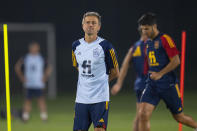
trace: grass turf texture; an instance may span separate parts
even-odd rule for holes
[[[39,111],[37,107],[37,104],[35,100],[33,102],[33,109],[31,115],[31,119],[25,124],[21,121],[17,119],[12,119],[12,131],[72,131],[73,125],[74,110],[74,106],[75,94],[66,94],[60,96],[55,100],[47,100],[49,116],[49,120],[45,123],[40,120]],[[134,92],[131,91],[126,93],[121,93],[116,96],[111,96],[110,108],[108,124],[108,131],[131,131],[132,127],[132,122],[134,118],[135,114],[135,104],[136,100]],[[153,113],[151,120],[151,131],[178,131],[178,124],[172,117],[170,113],[166,108],[165,104],[162,101]],[[196,98],[197,98],[196,94],[196,90],[194,91],[185,91],[185,108],[184,110],[185,114],[189,114],[191,116],[197,121],[197,112],[196,114],[197,109]],[[12,102],[11,107],[20,107],[22,104],[22,97],[11,97]],[[0,119],[0,131],[7,131],[6,120]],[[194,130],[183,125],[183,131],[192,131]],[[93,131],[92,125],[88,131]],[[1,102],[2,104],[6,102]]]

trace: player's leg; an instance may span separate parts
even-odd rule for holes
[[[179,88],[178,84],[173,84],[175,85],[171,84],[173,85],[166,91],[168,92],[163,92],[162,95],[163,95],[163,99],[167,106],[170,110],[173,116],[173,117],[176,121],[193,128],[197,128],[197,122],[192,119],[193,118],[189,116],[184,114],[182,111],[181,97],[180,95]]]
[[[187,115],[186,116],[183,112],[178,114],[173,114],[173,116],[176,121],[185,125],[191,127],[195,129],[197,128],[197,123],[194,119],[193,121],[193,118]]]
[[[139,125],[139,131],[150,131],[150,120],[153,110],[154,112],[155,107],[154,105],[144,102],[142,102],[140,106],[139,113],[139,122],[138,127]]]
[[[137,99],[136,106],[136,114],[135,118],[133,122],[133,131],[138,131],[139,130],[138,127],[139,129],[138,123],[139,125],[139,116],[140,102],[142,95],[144,88],[145,90],[146,84],[146,80],[147,78],[146,77],[142,77],[142,78],[139,79],[139,78],[136,79],[134,88],[136,93],[136,101]]]
[[[106,102],[102,102],[94,104],[91,105],[91,113],[90,111],[92,122],[93,120],[94,127],[94,131],[105,131],[107,128],[108,119],[109,103],[107,100]]]
[[[136,107],[136,114],[135,118],[133,122],[133,131],[138,131],[139,117],[139,111],[140,105],[140,101],[142,94],[143,90],[138,89],[137,91],[137,89],[135,90],[136,94],[136,100],[137,98]],[[144,87],[146,86],[144,85],[139,85]]]
[[[159,103],[160,99],[158,94],[156,88],[153,88],[152,85],[148,84],[147,83],[146,87],[143,92],[142,95],[140,102],[139,113],[138,112],[139,119],[139,123],[138,125],[139,131],[150,131],[150,120],[152,113],[154,110],[157,104]]]
[[[46,121],[48,118],[47,108],[46,103],[44,96],[40,97],[38,99],[38,105],[40,109],[40,118],[44,121]]]
[[[28,121],[30,116],[31,115],[29,115],[32,108],[31,106],[32,102],[32,100],[30,99],[25,99],[24,104],[22,117],[24,121]]]
[[[139,109],[140,103],[137,102],[136,105],[136,114],[133,124],[133,131],[138,131],[139,117]]]
[[[30,89],[26,89],[25,94],[26,92],[25,97],[23,108],[22,119],[24,121],[28,121],[30,116],[29,114],[30,114],[32,107],[32,90]]]
[[[38,98],[38,105],[40,109],[40,116],[43,121],[46,121],[48,118],[47,108],[46,103],[44,96],[42,96]]]
[[[94,131],[106,131],[106,129],[102,128],[94,128]]]
[[[88,104],[76,103],[75,106],[75,111],[74,122],[73,131],[88,131],[89,128],[92,122],[90,115],[89,110],[90,105]]]
[[[45,97],[42,89],[37,89],[36,91],[35,89],[35,94],[37,98],[38,106],[40,110],[40,118],[44,121],[46,121],[48,118],[47,107]]]

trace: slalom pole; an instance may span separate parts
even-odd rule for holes
[[[185,66],[185,59],[186,45],[186,31],[182,31],[182,37],[181,52],[181,63],[180,78],[180,90],[181,96],[182,106],[185,106],[183,105],[184,103],[183,104],[184,100],[184,80]],[[179,131],[182,131],[182,125],[183,124],[179,123]]]
[[[7,114],[7,127],[8,131],[11,131],[11,116],[10,101],[10,94],[9,79],[9,62],[8,47],[8,37],[7,24],[3,24],[3,28],[4,40],[4,49],[5,65],[5,75],[6,91],[6,98],[7,112],[6,110]]]

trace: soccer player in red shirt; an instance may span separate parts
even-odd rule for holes
[[[138,21],[139,27],[142,31],[142,33],[147,35],[151,39],[147,41],[147,53],[149,66],[149,70],[148,77],[145,90],[143,92],[141,99],[141,104],[139,112],[139,131],[150,131],[150,118],[154,109],[155,109],[158,104],[160,100],[163,100],[172,114],[174,119],[179,122],[185,125],[193,128],[197,130],[197,122],[193,120],[190,116],[185,115],[182,111],[182,107],[180,95],[179,88],[178,84],[176,84],[178,80],[173,70],[180,64],[179,53],[174,42],[170,36],[164,33],[160,33],[157,27],[156,16],[152,13],[145,13]]]

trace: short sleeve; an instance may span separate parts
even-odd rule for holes
[[[171,37],[165,34],[161,36],[161,39],[163,47],[165,50],[169,58],[171,58],[179,54],[179,53],[178,49],[177,49],[175,44]]]
[[[106,64],[108,64],[111,70],[111,68],[117,68],[118,66],[117,58],[117,54],[113,46],[110,44],[109,47],[110,48],[106,51],[110,52],[106,54],[108,55],[105,57],[109,57],[108,58],[106,62]]]
[[[79,41],[75,41],[74,43],[73,41],[72,48],[72,63],[73,67],[78,67],[78,62],[77,64],[76,57],[74,52],[76,49],[76,47],[81,43]]]
[[[77,64],[75,55],[73,49],[72,52],[72,59],[73,67],[77,67]]]
[[[99,44],[102,46],[102,47],[105,53],[105,62],[107,70],[107,74],[109,74],[110,69],[114,68],[118,68],[117,54],[114,48],[111,43],[105,40]]]

